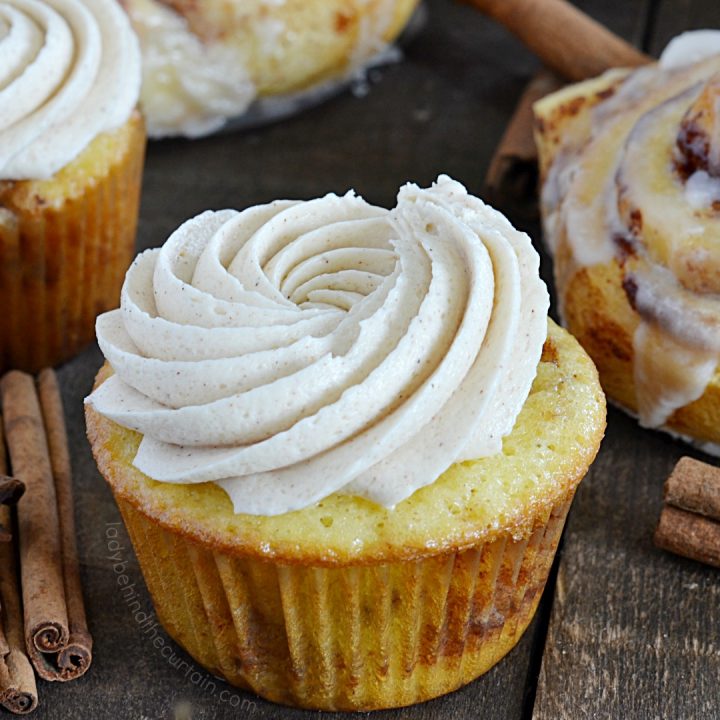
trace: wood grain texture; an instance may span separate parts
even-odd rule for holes
[[[447,172],[480,193],[485,169],[522,88],[538,66],[536,60],[524,49],[508,51],[508,36],[471,8],[439,0],[430,3],[430,21],[406,51],[406,62],[383,69],[366,98],[346,93],[328,103],[286,121],[251,132],[221,135],[197,141],[162,141],[149,145],[139,226],[138,249],[160,245],[180,223],[207,208],[242,207],[280,197],[306,198],[354,188],[372,202],[392,207],[399,186],[409,180],[428,185],[441,172]],[[92,669],[83,677],[61,689],[43,684],[43,703],[34,716],[40,720],[65,720],[72,712],[94,720],[190,717],[197,719],[301,720],[329,716],[283,708],[227,686],[207,673],[155,626],[152,605],[123,526],[109,491],[95,468],[84,433],[82,401],[102,360],[95,346],[59,370],[74,470],[77,530],[88,620],[95,643]],[[380,718],[418,720],[446,718],[514,719],[521,718],[536,623],[507,658],[477,682],[449,696],[412,708],[379,714]],[[359,715],[332,715],[339,718],[355,718]]]
[[[599,457],[578,493],[567,528],[533,718],[540,720],[592,718],[709,718],[720,706],[717,679],[720,675],[720,646],[715,629],[720,626],[720,584],[716,570],[671,555],[653,547],[652,536],[662,505],[662,483],[679,457],[687,452],[687,446],[662,434],[640,430],[632,419],[614,409],[608,417],[608,431]]]
[[[183,220],[207,208],[242,207],[280,197],[306,198],[353,187],[371,202],[392,206],[398,187],[409,179],[424,185],[444,171],[465,183],[472,192],[480,192],[489,160],[522,90],[539,64],[518,40],[469,7],[442,0],[429,1],[429,22],[407,49],[405,62],[383,70],[366,98],[347,93],[322,106],[281,123],[244,134],[221,135],[194,142],[162,141],[149,146],[139,228],[138,249],[160,245]],[[558,705],[575,708],[576,714],[546,714],[541,717],[601,717],[644,718],[647,701],[635,696],[608,705],[605,698],[614,691],[604,680],[611,677],[618,692],[656,698],[665,693],[665,717],[703,717],[702,712],[672,712],[672,699],[686,693],[685,710],[693,699],[707,709],[714,689],[702,673],[698,681],[685,672],[697,672],[699,657],[712,658],[716,647],[706,640],[717,623],[717,574],[651,547],[651,535],[660,508],[662,483],[684,446],[638,428],[634,421],[612,412],[610,430],[596,470],[584,484],[571,517],[562,575],[563,613],[575,624],[567,634],[556,621],[551,634],[552,664],[576,647],[590,659],[578,665],[576,675],[551,674]],[[42,684],[43,703],[33,717],[42,720],[63,720],[74,715],[96,719],[290,720],[367,717],[286,710],[224,685],[199,667],[155,623],[151,602],[111,495],[97,472],[84,435],[82,404],[102,357],[94,346],[59,370],[74,470],[77,532],[88,619],[96,643],[93,667],[82,679],[64,686]],[[372,715],[383,720],[518,720],[529,717],[545,630],[536,620],[511,654],[480,680],[451,695],[416,707]],[[575,4],[638,46],[643,38],[650,0],[621,3],[581,0]],[[539,237],[534,211],[524,208],[507,209],[512,220]],[[597,670],[595,703],[584,704],[584,686],[593,667]],[[675,645],[680,671],[674,672],[665,623],[681,638]],[[547,708],[548,662],[536,708]],[[628,663],[625,651],[639,653],[629,666],[638,677],[634,685],[626,678]],[[609,567],[615,574],[609,591],[605,572]],[[548,278],[550,265],[543,259],[543,275]]]
[[[568,523],[533,714],[534,720],[576,720],[584,718],[715,718],[720,710],[720,646],[717,629],[720,625],[720,583],[717,570],[669,554],[653,546],[652,537],[662,505],[662,485],[680,456],[687,454],[718,464],[663,434],[640,429],[634,420],[614,409],[608,416],[608,431],[599,456],[588,477],[581,485]],[[685,29],[720,26],[720,6],[715,2],[662,0],[657,4],[645,38],[648,51],[657,56],[671,37]]]
[[[613,67],[624,66],[632,67],[644,64],[650,60],[642,53],[591,17],[578,11],[576,7],[565,0],[468,0],[475,6],[516,34],[551,70],[570,81],[578,81],[592,78]]]
[[[683,31],[707,28],[720,29],[720,3],[706,0],[659,0],[657,13],[650,28],[648,48],[650,53],[657,56],[673,37]]]

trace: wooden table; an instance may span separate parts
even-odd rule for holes
[[[700,455],[663,435],[640,429],[631,419],[612,409],[601,454],[578,492],[559,555],[538,614],[519,645],[487,675],[454,694],[417,707],[377,714],[378,718],[415,720],[479,718],[555,720],[559,718],[720,718],[720,573],[654,549],[651,537],[660,510],[662,482],[681,454]],[[308,198],[353,187],[372,202],[391,207],[398,187],[408,179],[425,185],[445,171],[479,194],[488,162],[520,92],[537,67],[537,61],[509,35],[467,7],[443,0],[428,0],[429,21],[406,49],[406,62],[384,69],[365,98],[346,93],[323,105],[277,125],[244,134],[223,135],[195,142],[165,141],[148,147],[138,248],[160,245],[180,222],[206,208],[242,207],[280,197]],[[82,572],[97,655],[88,676],[63,686],[40,683],[41,705],[33,717],[42,720],[73,718],[194,718],[300,719],[320,714],[284,709],[215,681],[167,638],[173,656],[164,656],[133,617],[115,582],[114,562],[131,574],[149,618],[154,612],[112,498],[94,465],[83,433],[82,402],[102,357],[94,347],[59,370],[73,448]],[[620,34],[656,54],[673,34],[691,27],[720,27],[720,4],[715,0],[634,0],[622,3],[583,0],[579,5]],[[510,218],[540,240],[534,208],[514,207]],[[112,543],[118,530],[119,548]]]

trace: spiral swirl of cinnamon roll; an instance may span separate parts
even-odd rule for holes
[[[615,71],[539,103],[537,113],[543,124],[541,139],[547,166],[543,195],[543,209],[546,237],[558,253],[557,280],[562,295],[579,269],[614,264],[619,268],[620,282],[633,311],[632,368],[636,410],[643,426],[663,427],[677,411],[702,397],[717,371],[720,354],[720,31],[702,31],[677,38],[658,63],[634,72]],[[583,332],[598,337],[602,331],[591,315],[595,310],[574,308],[573,317],[582,317]],[[574,116],[570,118],[570,104],[574,103]],[[622,348],[615,355],[622,360]]]
[[[530,390],[546,333],[547,291],[538,276],[538,257],[527,236],[514,230],[504,217],[467,193],[463,186],[442,175],[430,190],[407,184],[399,193],[397,206],[391,211],[375,207],[350,193],[303,202],[280,201],[242,211],[205,212],[181,226],[160,249],[141,254],[128,272],[119,310],[101,316],[96,327],[100,346],[116,373],[87,400],[103,415],[144,435],[133,464],[153,479],[170,482],[217,482],[228,492],[238,513],[276,514],[307,506],[339,490],[392,506],[442,474],[452,463],[499,452]]]

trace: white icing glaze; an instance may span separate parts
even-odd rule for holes
[[[658,427],[664,425],[670,416],[678,407],[682,407],[702,396],[718,365],[718,352],[702,351],[674,339],[650,323],[643,321],[638,326],[633,338],[635,357],[634,372],[638,404],[638,416],[641,424],[647,427]]]
[[[704,209],[710,207],[714,203],[720,203],[720,178],[710,176],[705,170],[696,170],[688,179],[685,185],[685,198],[689,206],[694,209]]]
[[[685,434],[679,433],[670,429],[666,425],[653,428],[665,433],[672,438],[680,440],[689,444],[708,454],[716,457],[720,457],[720,444],[710,442],[702,441]],[[612,405],[629,416],[637,420],[639,419],[637,414],[627,407],[609,397],[607,402]]]
[[[348,70],[349,74],[355,73],[359,70],[372,58],[384,52],[388,45],[384,37],[392,21],[395,4],[395,0],[379,0],[365,13],[361,19],[357,42],[352,52]]]
[[[221,37],[203,40],[193,33],[184,17],[155,0],[126,0],[127,9],[140,40],[143,58],[143,78],[141,101],[149,136],[155,138],[178,135],[192,138],[209,134],[221,128],[227,120],[243,115],[257,98],[258,92],[248,67],[247,49],[238,42],[231,30]],[[392,21],[395,5],[394,0],[381,0],[364,9],[356,43],[341,76],[322,83],[323,95],[331,84],[354,77],[376,59],[397,58],[388,54],[388,45],[383,39]],[[276,61],[283,51],[282,44],[289,32],[280,16],[265,16],[262,12],[246,17],[241,13],[248,11],[238,2],[237,17],[230,16],[230,24],[235,21],[246,30],[248,23],[257,40],[257,52]],[[280,103],[282,99],[299,106],[298,99],[316,93],[317,84],[301,91],[261,98],[279,101],[273,106],[278,114],[286,114]],[[282,8],[285,0],[267,0],[264,4],[267,10]]]
[[[114,129],[126,122],[137,102],[140,84],[140,56],[137,40],[124,13],[115,0],[0,0],[0,19],[5,29],[0,40],[0,179],[47,179],[71,161],[100,133]]]
[[[150,138],[158,138],[180,134],[190,137],[198,137],[215,131],[225,123],[227,117],[242,114],[256,97],[256,89],[248,74],[244,57],[240,49],[231,44],[213,43],[203,44],[199,38],[190,31],[184,18],[155,0],[130,0],[127,5],[131,19],[140,39],[142,51],[142,81],[141,102]]]
[[[720,296],[713,292],[695,290],[690,283],[705,280],[699,268],[712,268],[718,257],[711,257],[720,235],[720,219],[712,204],[720,198],[718,178],[698,169],[686,179],[673,166],[678,154],[676,143],[682,118],[720,67],[720,31],[685,33],[670,44],[659,64],[643,68],[614,83],[615,92],[591,109],[591,122],[583,143],[574,138],[560,148],[549,171],[542,197],[545,229],[552,251],[563,238],[573,257],[567,275],[575,268],[608,263],[618,254],[617,238],[632,246],[631,270],[624,269],[625,276],[635,288],[633,303],[641,318],[634,336],[634,377],[641,424],[652,427],[663,425],[675,411],[702,396],[715,371],[720,355]],[[709,148],[701,137],[695,139],[697,153],[707,153],[711,167],[720,150],[720,140],[712,129]],[[654,238],[663,237],[664,256],[654,246]],[[639,226],[633,226],[631,211],[638,210]]]
[[[704,29],[684,32],[671,40],[661,55],[659,64],[662,69],[673,69],[696,63],[714,55],[720,53],[720,30]]]
[[[390,507],[433,481],[454,462],[499,452],[530,390],[545,337],[548,295],[538,276],[538,257],[527,237],[457,183],[442,175],[430,190],[405,185],[392,212],[372,206],[351,194],[298,203],[279,202],[246,210],[202,214],[178,228],[161,249],[140,254],[128,273],[119,309],[98,318],[98,341],[116,373],[87,399],[98,412],[145,435],[133,463],[147,475],[164,482],[217,482],[230,495],[237,513],[276,514],[307,506],[336,491],[361,495]]]
[[[637,309],[643,318],[660,326],[681,344],[701,352],[708,351],[720,354],[720,333],[718,333],[718,323],[720,319],[720,298],[714,295],[698,294],[683,288],[670,270],[658,264],[646,264],[628,275],[637,285],[634,302]]]

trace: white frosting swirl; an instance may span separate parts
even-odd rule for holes
[[[87,399],[94,409],[116,422],[145,434],[133,464],[155,480],[182,483],[215,481],[229,493],[237,512],[273,515],[304,507],[340,490],[392,506],[433,481],[453,463],[499,452],[530,390],[546,333],[547,290],[538,276],[538,257],[527,236],[449,177],[441,176],[430,190],[406,184],[393,211],[373,207],[351,193],[304,202],[280,201],[242,211],[205,212],[181,226],[160,249],[141,253],[128,272],[119,308],[98,318],[98,342],[116,373]]]
[[[127,17],[116,0],[0,0],[0,179],[22,180],[48,178],[72,160],[100,133],[114,129],[126,122],[138,100],[140,84],[140,56],[138,44]]]
[[[670,70],[698,63],[717,54],[720,48],[720,30],[708,29],[683,32],[671,40],[663,51],[659,60],[659,67],[664,70]]]

